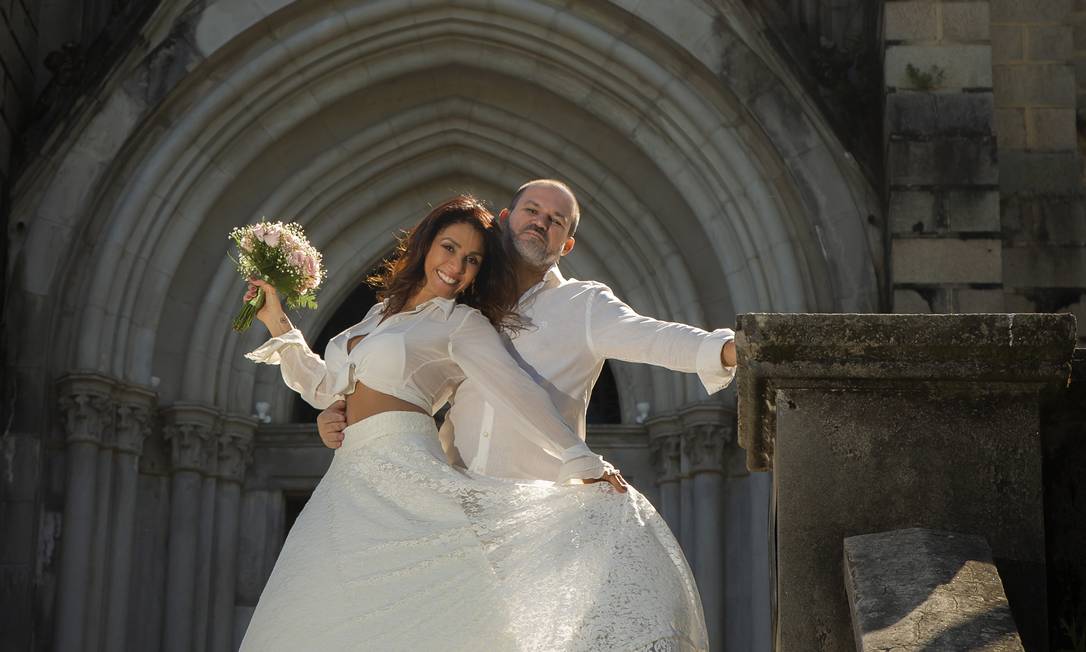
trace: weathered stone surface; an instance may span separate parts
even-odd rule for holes
[[[992,59],[995,64],[1021,60],[1024,58],[1024,45],[1025,29],[1020,25],[998,25],[994,24],[990,26],[991,37]]]
[[[990,14],[993,22],[1060,22],[1067,18],[1073,6],[1072,0],[990,0]]]
[[[1003,268],[1001,260],[1002,247],[999,239],[917,238],[899,238],[893,239],[891,252],[895,283],[995,283],[1000,281]]]
[[[1006,287],[1050,287],[1069,288],[1086,286],[1086,248],[1077,245],[1061,246],[1036,244],[1003,248],[1003,282]]]
[[[892,233],[917,233],[934,232],[940,229],[941,225],[937,223],[936,196],[932,191],[920,190],[916,191],[906,190],[892,190],[890,194],[889,215],[889,221]]]
[[[1028,106],[1035,105],[1058,106],[1074,106],[1075,88],[1073,69],[1066,65],[1007,66],[1000,65],[993,67],[992,85],[998,106]]]
[[[951,136],[919,141],[907,140],[893,140],[889,143],[888,166],[890,185],[995,185],[1000,179],[995,140],[991,137],[971,137]]]
[[[927,650],[983,650],[993,652],[1023,651],[1022,645],[989,546],[983,537],[915,528],[849,537],[844,540],[845,580],[857,650],[864,652],[892,650],[899,652],[919,652]]]
[[[999,151],[1000,182],[1001,193],[1006,196],[1021,192],[1030,192],[1048,194],[1071,194],[1077,191],[1081,184],[1079,161],[1077,151],[1045,152],[1037,152],[1006,150]]]
[[[902,91],[887,94],[886,101],[887,130],[889,134],[908,136],[952,135],[973,135],[984,136],[993,133],[993,96],[991,92],[953,93],[925,93]]]
[[[777,619],[782,649],[849,650],[853,644],[840,564],[844,537],[911,527],[927,527],[983,536],[990,542],[1026,649],[1045,649],[1047,618],[1041,460],[1037,403],[1041,389],[1067,382],[1068,364],[1075,341],[1075,320],[1071,315],[781,315],[747,314],[738,318],[740,443],[748,452],[748,467],[757,470],[773,468],[776,491]]]
[[[949,226],[950,230],[958,232],[987,232],[1000,230],[1000,199],[998,191],[992,190],[964,190],[948,192],[946,200]]]
[[[995,129],[1001,151],[1008,149],[1024,149],[1027,145],[1025,122],[1025,108],[999,108],[994,111]]]
[[[1078,143],[1074,107],[1066,108],[1035,108],[1030,111],[1030,117],[1032,124],[1030,145],[1033,150],[1076,150]]]
[[[901,2],[886,2],[884,8],[884,38],[888,41],[935,41],[938,37],[938,22],[935,3],[919,1],[905,1]]]
[[[916,89],[916,85],[907,72],[908,66],[912,65],[922,72],[929,72],[934,67],[942,72],[941,80],[936,87],[940,89],[971,88],[991,88],[993,83],[990,45],[893,45],[886,48],[884,56],[885,85],[892,88]]]
[[[1044,452],[1046,531],[1049,593],[1051,597],[1050,634],[1053,649],[1075,649],[1061,626],[1061,621],[1068,622],[1086,607],[1086,595],[1082,592],[1086,584],[1086,530],[1086,467],[1086,347],[1075,350],[1070,385],[1052,389],[1042,406],[1042,422],[1041,435]]]
[[[1004,239],[1009,242],[1033,242],[1053,244],[1076,244],[1086,242],[1086,200],[1081,196],[1072,196],[1060,195],[1052,196],[1019,194],[1005,198],[1002,204],[1002,227]],[[1086,285],[1086,279],[1082,279],[1082,284]]]
[[[1027,27],[1029,48],[1027,54],[1029,60],[1037,61],[1066,63],[1071,57],[1073,49],[1071,26],[1066,24],[1050,24],[1046,25],[1031,25]]]
[[[945,40],[956,41],[977,41],[988,40],[990,36],[989,31],[990,20],[989,13],[989,6],[987,2],[942,2],[941,10],[942,16],[942,35]]]

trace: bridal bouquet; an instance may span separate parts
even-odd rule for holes
[[[262,222],[233,229],[228,236],[238,247],[237,269],[244,279],[261,278],[274,286],[289,308],[316,308],[317,304],[314,292],[325,276],[321,255],[308,241],[301,226],[295,223]],[[256,313],[263,305],[265,300],[263,290],[258,290],[255,296],[246,302],[233,322],[233,330],[241,332],[249,328]]]

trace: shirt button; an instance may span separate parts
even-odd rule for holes
[[[485,438],[487,438],[491,435],[489,434],[491,433],[483,431],[482,436]]]

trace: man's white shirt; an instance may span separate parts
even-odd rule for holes
[[[710,332],[683,324],[661,321],[637,314],[602,283],[563,278],[556,265],[547,272],[543,280],[523,294],[517,310],[527,322],[527,328],[503,340],[516,361],[548,392],[565,423],[583,440],[586,435],[586,410],[593,386],[607,359],[651,364],[682,372],[696,372],[709,395],[727,386],[734,376],[735,367],[722,367],[721,348],[735,335],[731,329],[720,329]],[[518,432],[515,418],[487,401],[478,385],[468,378],[457,389],[440,435],[451,460],[460,461],[472,471],[496,477],[538,479],[553,478],[562,462]]]

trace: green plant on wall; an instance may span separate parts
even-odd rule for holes
[[[906,75],[910,83],[916,90],[925,91],[929,91],[941,85],[945,78],[945,70],[935,65],[931,65],[927,71],[923,71],[913,64],[909,63],[906,67]]]

